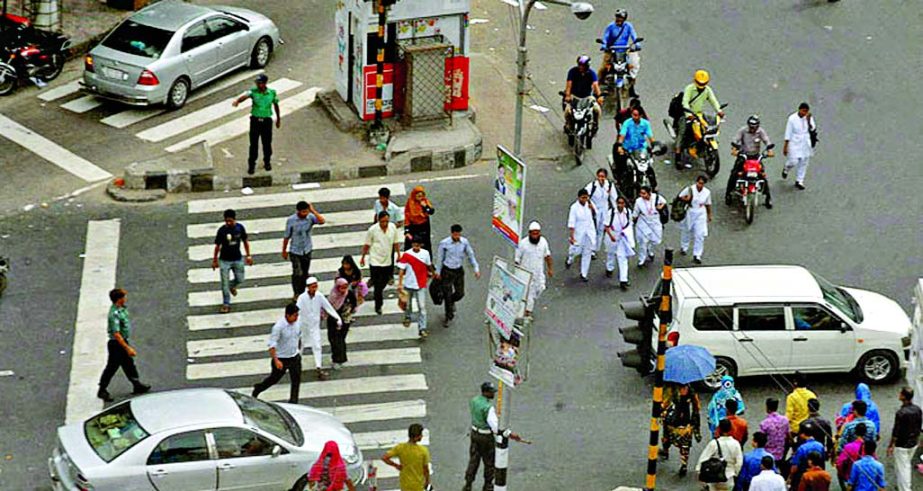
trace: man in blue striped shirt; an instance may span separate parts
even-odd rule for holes
[[[435,278],[441,281],[445,306],[445,314],[444,327],[449,327],[449,323],[453,320],[455,312],[455,303],[461,300],[464,296],[464,271],[463,266],[466,258],[471,265],[476,279],[480,278],[479,266],[476,259],[474,251],[467,239],[462,236],[462,225],[455,224],[450,227],[450,236],[445,238],[439,243],[436,251],[435,268]]]

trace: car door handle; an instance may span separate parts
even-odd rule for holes
[[[152,477],[159,478],[160,478],[164,477],[168,475],[168,472],[162,469],[159,469],[155,470],[150,473]]]
[[[798,342],[803,342],[808,341],[808,338],[804,337],[797,337],[799,338],[794,338],[793,341]]]
[[[228,463],[224,463],[219,466],[219,470],[231,470],[235,468],[236,467],[232,464]]]
[[[751,338],[743,338],[738,340],[740,342],[753,342],[753,339]]]

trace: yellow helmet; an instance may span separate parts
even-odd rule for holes
[[[694,82],[700,86],[704,86],[708,84],[710,80],[710,74],[705,70],[700,69],[695,72],[694,77]]]

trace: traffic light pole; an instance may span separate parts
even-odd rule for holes
[[[378,29],[377,34],[378,48],[376,58],[375,116],[373,128],[380,129],[382,125],[383,93],[384,64],[385,52],[385,35],[387,20],[386,7],[386,3],[394,3],[386,0],[377,0],[376,5],[378,17]]]
[[[665,358],[667,329],[672,320],[671,290],[673,250],[666,248],[661,283],[661,298],[659,310],[659,324],[655,376],[650,424],[647,473],[645,490],[652,491],[656,488],[656,474],[659,445],[659,420],[662,410]]]

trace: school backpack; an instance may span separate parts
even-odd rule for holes
[[[684,96],[684,92],[680,91],[671,99],[669,105],[668,110],[668,114],[671,118],[675,119],[679,118],[684,115],[684,112],[682,102]]]

